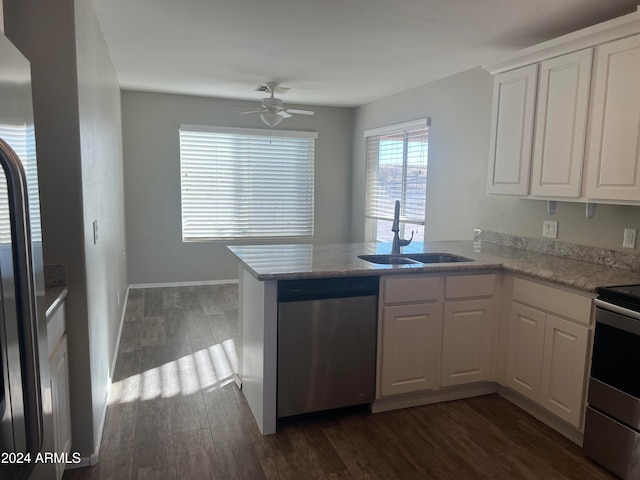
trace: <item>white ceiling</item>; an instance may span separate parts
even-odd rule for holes
[[[487,63],[497,61],[518,50],[572,31],[635,11],[638,0],[179,0],[93,0],[122,89],[128,89],[254,100],[265,95],[254,91],[257,84],[276,80],[292,89],[282,97],[289,103],[337,106],[355,106],[402,91]]]

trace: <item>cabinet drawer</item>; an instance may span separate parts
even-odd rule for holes
[[[441,299],[441,277],[435,276],[428,276],[412,275],[410,276],[396,277],[383,279],[383,300],[385,304],[392,303],[433,301]]]
[[[518,302],[536,307],[586,325],[591,324],[591,314],[592,298],[567,291],[514,277],[513,290],[513,299]]]
[[[496,278],[496,274],[469,275],[451,276],[446,277],[445,298],[451,299],[482,297],[489,297],[495,295]]]

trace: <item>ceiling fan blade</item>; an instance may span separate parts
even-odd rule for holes
[[[282,99],[274,97],[276,93],[284,93],[290,89],[287,87],[282,87],[276,82],[267,82],[266,84],[260,85],[256,89],[257,91],[268,92],[270,96],[262,99],[262,105],[255,110],[240,112],[246,114],[258,113],[264,122],[271,127],[275,126],[284,119],[291,118],[293,114],[312,115],[316,113],[311,110],[293,109],[285,108]]]
[[[316,113],[315,112],[310,110],[290,109],[288,107],[287,112],[294,114],[310,115],[314,115]]]

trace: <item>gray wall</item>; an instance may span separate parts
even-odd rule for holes
[[[99,426],[106,409],[106,393],[112,373],[111,367],[123,305],[118,303],[117,292],[126,290],[126,268],[123,260],[124,244],[124,223],[120,112],[118,83],[91,4],[85,0],[48,2],[33,0],[4,0],[5,29],[8,36],[31,61],[45,264],[66,264],[67,287],[66,312],[70,368],[73,450],[84,456],[94,455],[99,438]],[[97,219],[102,227],[99,243],[93,246],[91,219]]]
[[[267,128],[256,115],[240,115],[241,111],[253,109],[259,101],[241,101],[166,94],[122,91],[123,147],[124,156],[128,271],[130,284],[166,283],[234,279],[238,277],[237,263],[226,249],[227,242],[182,243],[181,238],[179,154],[178,132],[180,124],[189,124],[234,127]],[[310,107],[316,112],[314,116],[297,116],[289,121],[285,120],[276,128],[282,130],[306,130],[318,132],[315,153],[315,242],[348,242],[350,226],[350,171],[353,110],[344,108]],[[263,240],[252,243],[268,243]]]
[[[108,402],[108,390],[113,374],[112,369],[116,354],[118,337],[127,286],[125,251],[125,221],[120,90],[118,80],[92,4],[85,0],[75,0],[76,43],[82,195],[83,215],[77,219],[83,226],[84,265],[87,288],[87,311],[92,403],[93,407],[93,445],[97,445]],[[98,224],[98,238],[94,244],[93,221]]]
[[[621,250],[624,227],[640,229],[640,207],[598,205],[595,218],[586,219],[584,204],[564,202],[558,204],[556,216],[547,215],[546,201],[511,198],[507,196],[490,196],[486,194],[492,94],[492,77],[482,69],[477,68],[432,83],[361,106],[356,110],[353,143],[352,198],[352,222],[351,237],[353,241],[362,241],[364,237],[364,195],[365,157],[363,132],[367,129],[406,121],[426,116],[431,118],[427,190],[427,206],[425,236],[428,240],[472,239],[474,227],[530,237],[541,237],[543,219],[558,220],[558,240],[587,245]]]

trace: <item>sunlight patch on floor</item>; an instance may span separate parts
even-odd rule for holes
[[[158,398],[166,398],[191,395],[200,391],[211,391],[233,382],[238,365],[236,347],[234,339],[229,339],[222,342],[197,351],[143,372],[113,383],[111,389],[110,404],[152,400]]]

